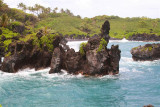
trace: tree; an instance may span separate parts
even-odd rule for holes
[[[71,14],[71,12],[68,8],[67,10],[66,8],[65,13],[71,16],[74,16],[72,12]]]
[[[8,11],[9,9],[7,4],[3,3],[3,0],[0,0],[0,16]]]
[[[81,19],[81,16],[79,15],[76,16]]]
[[[60,13],[65,13],[64,9],[62,8],[60,11]]]
[[[8,19],[9,19],[7,15],[8,14],[3,14],[1,20],[1,25],[2,27],[6,27],[8,23]]]
[[[40,4],[35,4],[34,7],[35,10],[37,15],[39,15],[39,12],[42,6],[38,5]]]
[[[29,5],[28,10],[34,14],[35,12],[35,8],[30,6]]]
[[[27,9],[26,5],[22,3],[19,3],[18,6],[18,8],[20,8],[25,12]]]
[[[53,13],[57,13],[58,7],[56,7],[55,9],[54,7]]]

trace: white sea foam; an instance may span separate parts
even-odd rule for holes
[[[115,75],[106,75],[98,78],[103,79],[118,79],[119,78],[119,74]]]
[[[127,68],[123,67],[121,68],[119,68],[120,73],[123,72],[129,72],[131,71]]]
[[[79,47],[82,42],[88,42],[86,41],[71,41],[66,44],[69,45],[70,48],[73,48],[77,53],[79,51]]]
[[[132,41],[128,41],[128,40],[124,38],[121,40],[111,40],[108,42],[130,42]]]
[[[80,78],[84,77],[84,76],[80,74],[76,75],[68,74],[67,71],[63,70],[60,70],[63,72],[59,73],[55,73],[51,74],[47,73],[43,73],[42,76],[49,79],[57,78],[61,79],[65,79],[76,78]]]
[[[2,63],[4,61],[4,57],[2,57],[1,60]]]

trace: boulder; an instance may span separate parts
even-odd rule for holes
[[[139,46],[134,48],[132,48],[131,52],[133,60],[137,61],[141,61],[152,60],[150,61],[160,59],[160,44],[158,43],[156,44],[147,44],[143,46]]]

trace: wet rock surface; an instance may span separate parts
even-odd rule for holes
[[[114,75],[119,73],[119,67],[120,55],[121,51],[119,49],[118,45],[114,46],[113,44],[111,48],[111,49],[106,48],[109,41],[109,34],[110,26],[108,21],[107,21],[102,25],[101,34],[98,36],[94,36],[88,40],[88,42],[83,48],[84,54],[77,52],[76,53],[74,49],[71,49],[66,45],[67,41],[61,36],[59,36],[55,37],[52,44],[54,48],[53,52],[49,51],[46,46],[45,44],[41,44],[41,49],[36,46],[33,45],[33,39],[29,40],[26,42],[16,42],[9,45],[9,49],[8,49],[11,55],[5,57],[1,67],[2,71],[12,73],[14,73],[21,69],[28,68],[35,68],[36,70],[45,68],[50,66],[51,68],[49,72],[50,74],[53,73],[58,73],[62,71],[60,70],[65,70],[70,74],[76,74],[74,75],[81,73],[82,75],[91,76],[92,76]],[[43,35],[43,32],[39,31],[36,36],[40,39]]]
[[[2,71],[11,73],[15,73],[16,72],[20,69],[29,68],[33,68],[38,69],[45,68],[50,66],[51,56],[52,58],[51,53],[47,52],[49,51],[40,50],[35,46],[32,45],[33,40],[32,42],[32,40],[25,43],[25,42],[14,43],[10,45],[9,49],[11,53],[11,55],[6,57],[5,57],[1,67]]]
[[[151,60],[152,61],[153,60],[160,59],[160,44],[158,43],[156,44],[147,44],[144,46],[139,46],[132,49],[131,52],[133,60],[138,61],[142,61]]]
[[[54,73],[61,72],[61,69],[66,70],[68,73],[73,74],[77,74],[81,73],[82,75],[91,76],[97,76],[110,75],[114,75],[119,73],[119,67],[120,55],[121,51],[120,51],[118,46],[112,46],[111,49],[107,49],[107,45],[110,37],[109,38],[109,34],[110,26],[108,21],[106,21],[102,26],[102,31],[100,36],[95,36],[89,39],[88,42],[85,47],[83,47],[85,55],[81,55],[80,52],[75,52],[74,49],[67,49],[66,53],[63,48],[64,47],[59,47],[54,50],[51,63],[51,69],[49,73]],[[104,48],[99,51],[98,51],[102,38],[106,40],[107,42],[106,46],[104,46]]]

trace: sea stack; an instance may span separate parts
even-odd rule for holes
[[[67,71],[68,73],[73,74],[80,74],[88,76],[97,76],[110,75],[114,75],[119,73],[119,66],[120,56],[121,50],[120,52],[119,47],[117,44],[116,46],[112,45],[110,50],[107,47],[107,45],[109,41],[109,34],[110,26],[109,21],[105,21],[101,29],[101,34],[98,36],[90,38],[86,44],[82,45],[81,49],[79,52],[75,52],[74,49],[67,49],[67,51],[66,51],[62,48],[65,46],[60,46],[55,49],[52,56],[51,64],[51,68],[49,72],[50,74],[52,73],[56,73],[61,72],[62,69]]]

